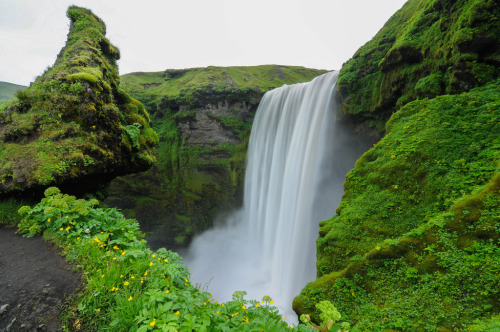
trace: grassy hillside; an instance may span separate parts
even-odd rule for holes
[[[19,85],[11,83],[5,82],[0,81],[0,100],[9,100],[13,98],[14,98],[16,92],[20,90],[25,90],[26,86]]]
[[[338,306],[340,312],[359,330],[444,331],[498,326],[497,316],[500,312],[500,184],[498,175],[500,155],[500,81],[498,5],[495,1],[411,0],[386,23],[374,39],[358,50],[354,56],[341,70],[339,86],[346,115],[360,129],[374,128],[380,133],[385,132],[383,139],[360,158],[346,178],[344,196],[335,216],[321,223],[320,235],[317,241],[317,257],[318,279],[308,285],[294,301],[294,309],[299,313],[314,312],[314,304],[324,299],[330,300]]]
[[[214,67],[182,69],[172,69],[161,72],[145,73],[134,73],[123,75],[121,84],[123,88],[146,105],[149,112],[164,111],[168,109],[175,111],[181,106],[191,109],[203,107],[211,103],[217,103],[222,100],[226,100],[230,103],[240,101],[254,101],[255,97],[259,100],[263,93],[269,90],[283,85],[308,81],[327,71],[290,66],[263,65],[250,67]]]
[[[144,104],[152,116],[152,126],[159,136],[160,143],[156,149],[157,162],[151,170],[141,174],[126,176],[112,182],[106,203],[123,208],[127,215],[138,219],[149,236],[149,242],[154,246],[162,246],[166,244],[171,248],[186,245],[192,236],[211,226],[215,217],[235,207],[241,200],[247,145],[254,113],[263,94],[270,89],[286,84],[309,81],[326,71],[297,67],[268,65],[252,67],[216,67],[170,70],[154,73],[134,73],[121,76],[121,87]]]
[[[55,63],[27,89],[16,92],[16,98],[0,111],[0,194],[9,194],[15,192],[40,191],[46,186],[54,184],[69,188],[73,192],[84,192],[95,189],[116,175],[147,169],[155,161],[150,148],[157,143],[156,135],[149,126],[149,117],[142,104],[119,88],[119,79],[116,61],[119,57],[119,52],[105,36],[105,24],[87,9],[70,7],[67,13],[71,23],[68,39],[65,46],[60,52]]]
[[[20,90],[24,90],[26,87],[24,86],[11,83],[5,82],[0,81],[0,108],[6,105],[9,101],[15,97],[15,93]]]

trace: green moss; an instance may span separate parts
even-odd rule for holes
[[[462,0],[458,1],[438,0],[410,0],[389,20],[373,39],[360,48],[353,57],[342,68],[337,86],[341,94],[343,109],[352,122],[359,124],[362,128],[375,127],[379,134],[383,134],[383,127],[377,125],[388,120],[391,114],[405,104],[413,100],[436,96],[444,92],[452,94],[467,91],[474,87],[483,85],[497,78],[500,73],[498,67],[500,37],[499,6],[490,0]]]
[[[336,216],[322,223],[318,242],[318,279],[308,285],[294,302],[294,309],[300,313],[314,312],[314,303],[326,298],[339,305],[339,309],[361,330],[432,330],[465,328],[477,320],[487,319],[491,314],[500,312],[499,292],[500,273],[500,209],[499,142],[500,122],[500,80],[459,95],[447,95],[411,102],[395,113],[387,123],[386,136],[360,159],[346,178],[344,195]]]
[[[0,157],[0,164],[5,165],[0,171],[0,195],[17,191],[38,190],[50,185],[70,186],[73,192],[85,192],[96,188],[116,175],[147,169],[155,161],[151,148],[158,142],[149,125],[149,117],[143,106],[118,88],[119,79],[116,61],[119,57],[119,52],[105,37],[105,24],[87,9],[71,6],[67,14],[71,21],[70,30],[66,44],[59,54],[55,63],[27,89],[17,92],[16,97],[2,113],[0,119],[0,151],[5,151]],[[135,123],[140,124],[139,132],[131,136],[127,129]],[[75,180],[93,177],[93,181],[82,180],[79,186],[74,186]]]

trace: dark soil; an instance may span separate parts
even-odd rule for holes
[[[81,283],[79,275],[71,271],[71,267],[59,254],[58,250],[39,237],[33,238],[25,238],[16,234],[14,228],[0,228],[0,332],[9,331],[62,331],[58,318],[67,297],[72,294]]]

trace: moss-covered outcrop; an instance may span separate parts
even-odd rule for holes
[[[360,329],[431,330],[442,328],[453,330],[500,311],[500,196],[499,170],[500,94],[500,81],[459,95],[447,95],[428,100],[411,102],[393,115],[387,126],[387,135],[358,161],[355,167],[346,177],[345,194],[335,216],[321,223],[320,236],[317,241],[318,253],[318,280],[308,285],[294,302],[294,309],[300,312],[311,312],[315,302],[325,298],[331,299]]]
[[[345,319],[361,331],[449,331],[470,328],[498,327],[500,308],[500,82],[498,2],[477,0],[466,1],[410,0],[387,23],[374,39],[361,48],[342,69],[338,84],[346,116],[361,129],[375,128],[379,135],[385,132],[385,136],[358,160],[355,167],[346,177],[344,196],[335,216],[321,223],[317,247],[317,280],[308,284],[292,304],[298,314],[307,313],[318,319],[314,304],[326,298],[335,304]]]
[[[122,76],[122,88],[145,104],[152,117],[152,126],[159,136],[160,142],[156,150],[158,161],[152,169],[144,173],[117,178],[111,184],[106,203],[123,209],[127,216],[137,218],[148,235],[148,242],[153,246],[166,246],[173,248],[186,245],[193,235],[213,225],[215,217],[241,204],[247,143],[254,114],[262,95],[268,90],[287,84],[309,81],[326,71],[295,67],[268,65],[252,67],[216,67],[170,70],[154,73],[135,73]]]
[[[0,111],[0,194],[10,194],[14,192],[38,191],[50,185],[57,185],[71,192],[85,192],[94,189],[115,176],[145,170],[155,161],[151,149],[157,142],[157,136],[149,125],[149,116],[141,103],[132,98],[119,87],[119,79],[116,61],[121,55],[105,36],[105,23],[88,10],[72,6],[66,12],[71,24],[66,45],[60,52],[55,63],[28,88],[17,93],[15,99]]]
[[[342,100],[344,112],[353,123],[359,124],[361,129],[372,128],[380,135],[384,132],[385,123],[393,112],[412,100],[430,98],[443,94],[454,94],[468,91],[472,88],[483,85],[497,78],[500,72],[500,7],[496,0],[409,0],[396,14],[392,16],[374,38],[358,50],[353,57],[341,68],[338,85]]]

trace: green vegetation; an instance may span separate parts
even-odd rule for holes
[[[143,105],[119,88],[119,79],[116,61],[119,57],[119,51],[105,38],[105,24],[89,10],[72,6],[66,12],[72,24],[66,45],[59,54],[54,66],[50,68],[27,89],[17,91],[15,99],[0,109],[0,194],[40,190],[52,184],[62,185],[81,193],[94,190],[117,175],[148,169],[155,160],[151,149],[157,142],[157,136],[149,126],[149,117]],[[131,136],[127,129],[136,123],[140,125],[140,135]],[[75,187],[74,182],[79,180],[79,185]]]
[[[19,221],[18,211],[21,206],[28,204],[29,202],[12,198],[11,198],[0,199],[0,227],[12,227],[17,225]]]
[[[365,130],[369,127],[374,128],[379,134],[383,134],[385,123],[393,112],[412,100],[430,98],[443,94],[454,94],[468,91],[472,88],[483,85],[497,78],[500,73],[500,8],[495,0],[409,0],[384,26],[373,39],[360,48],[342,68],[339,76],[338,87],[341,94],[344,112],[351,120]]]
[[[215,67],[183,69],[170,69],[162,72],[125,74],[121,78],[121,86],[130,94],[145,104],[148,110],[152,114],[169,111],[178,112],[180,107],[188,109],[196,109],[206,107],[210,104],[216,104],[225,101],[230,104],[236,102],[249,102],[256,105],[265,92],[283,85],[309,81],[327,71],[294,66],[263,65],[250,67]]]
[[[25,90],[26,86],[19,85],[11,83],[5,82],[0,81],[0,107],[6,105],[9,101],[15,97],[16,92],[20,90]]]
[[[241,203],[247,144],[255,111],[263,94],[270,89],[286,84],[309,81],[326,71],[294,67],[267,65],[254,67],[215,67],[175,70],[153,73],[135,73],[122,76],[121,80],[123,89],[142,102],[152,116],[152,127],[158,133],[160,142],[156,149],[157,161],[152,169],[146,172],[118,178],[111,183],[107,203],[113,206],[121,207],[127,216],[137,218],[146,231],[155,230],[148,234],[150,243],[154,244],[154,237],[158,238],[158,242],[171,248],[188,245],[193,235],[212,226],[214,219]]]
[[[67,259],[83,272],[85,288],[63,314],[63,322],[68,329],[83,330],[149,331],[153,330],[176,331],[313,331],[309,326],[288,327],[267,295],[260,301],[244,299],[245,291],[236,291],[231,302],[219,303],[212,299],[211,294],[191,284],[189,272],[178,254],[162,249],[151,251],[146,245],[136,221],[127,219],[116,209],[99,208],[97,200],[85,200],[60,193],[59,189],[52,187],[45,190],[45,197],[34,207],[24,206],[18,210],[22,218],[18,232],[30,236],[44,232],[46,237],[62,247]]]
[[[387,135],[360,159],[353,170],[346,177],[344,197],[334,217],[322,223],[318,240],[318,279],[308,285],[294,302],[294,309],[299,312],[311,312],[315,303],[326,298],[338,304],[339,309],[362,330],[394,329],[399,330],[430,330],[466,328],[478,320],[483,320],[500,311],[500,178],[498,174],[500,118],[500,80],[459,95],[444,95],[436,98],[411,102],[395,113],[387,124]]]
[[[316,303],[326,299],[336,304],[346,320],[353,323],[353,330],[439,331],[462,330],[497,330],[500,310],[500,178],[499,173],[500,141],[500,60],[500,8],[494,0],[409,0],[385,25],[373,39],[358,50],[340,71],[338,86],[342,101],[344,114],[357,129],[363,132],[371,131],[384,138],[357,161],[355,168],[346,176],[344,196],[335,216],[320,223],[320,235],[317,241],[317,280],[307,285],[292,304],[299,315],[314,312]],[[311,317],[313,322],[321,322],[317,309]]]

